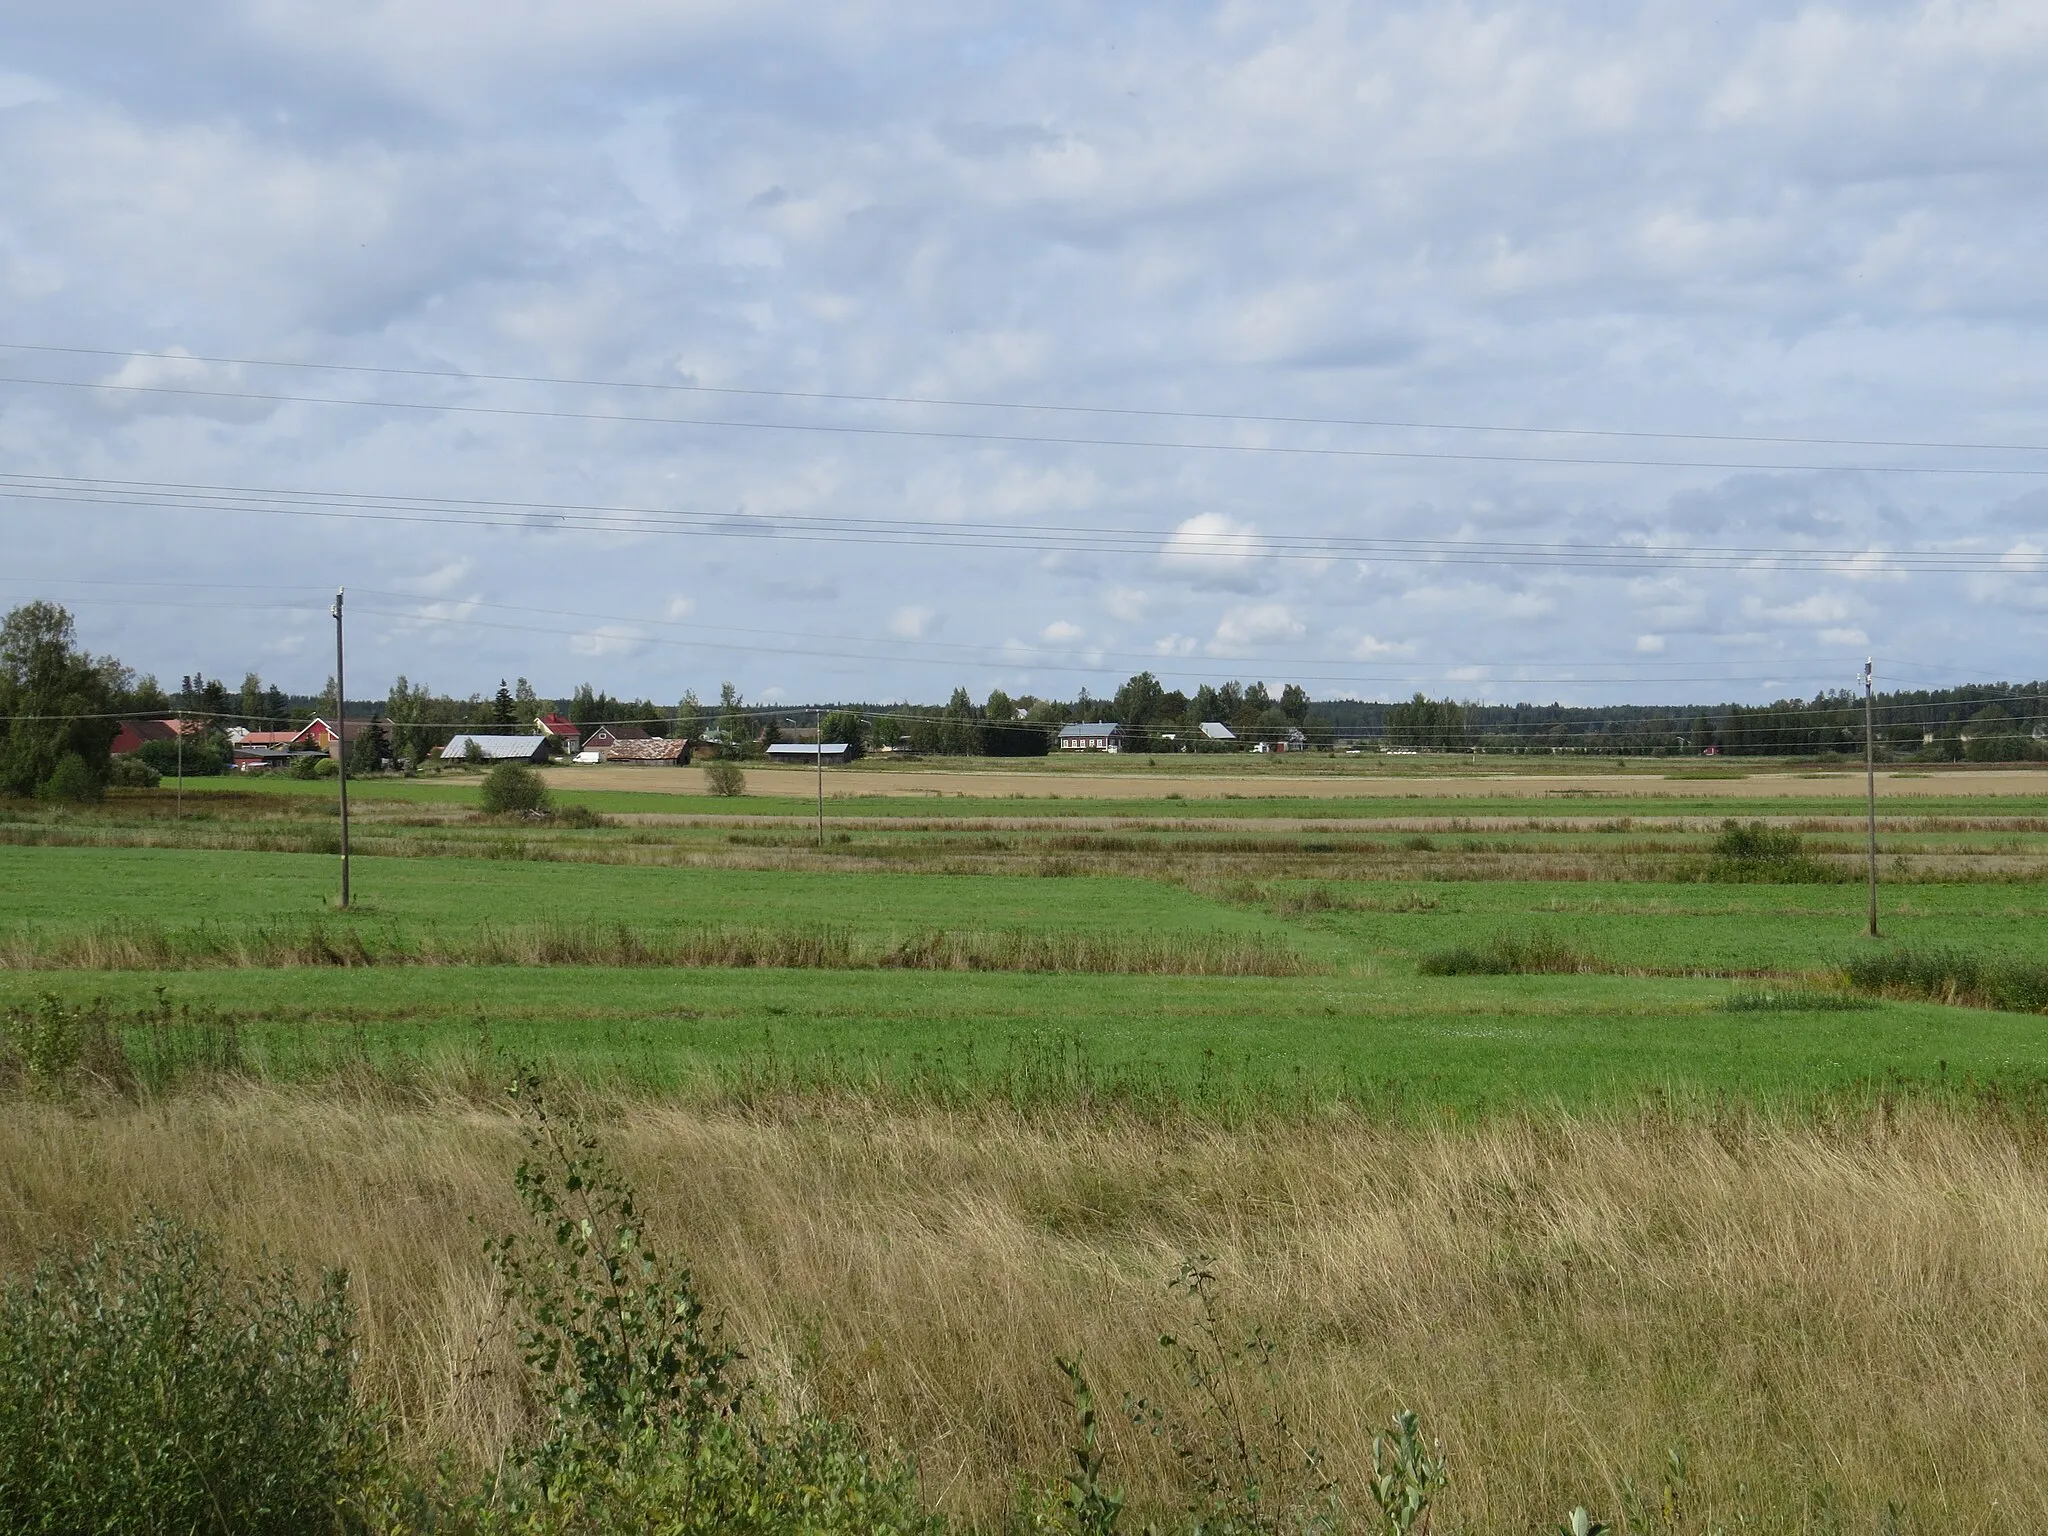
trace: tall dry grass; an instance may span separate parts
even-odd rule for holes
[[[1080,1352],[1104,1402],[1180,1390],[1153,1336],[1182,1318],[1160,1284],[1184,1254],[1214,1254],[1234,1316],[1280,1341],[1286,1396],[1355,1488],[1371,1434],[1397,1405],[1414,1406],[1447,1443],[1456,1481],[1439,1532],[1546,1530],[1571,1503],[1619,1514],[1634,1483],[1647,1503],[1669,1446],[1686,1448],[1686,1528],[1879,1529],[1889,1503],[1898,1529],[2010,1531],[2048,1526],[2048,1157],[2021,1124],[1926,1106],[1844,1121],[1553,1119],[1404,1131],[1337,1118],[1239,1130],[1060,1113],[912,1113],[871,1102],[812,1099],[771,1114],[624,1101],[598,1107],[609,1145],[641,1188],[660,1243],[684,1253],[785,1398],[846,1411],[916,1451],[931,1495],[957,1514],[992,1523],[1009,1507],[1016,1473],[1057,1474],[1065,1425],[1053,1355]],[[408,1102],[248,1087],[92,1112],[19,1101],[0,1107],[0,1265],[21,1266],[38,1247],[118,1225],[151,1202],[222,1232],[233,1251],[350,1267],[364,1314],[367,1379],[396,1404],[410,1445],[489,1457],[522,1420],[479,1243],[512,1220],[513,1125],[491,1105],[456,1097]],[[1108,1413],[1112,1474],[1145,1501],[1171,1484],[1168,1453]]]
[[[482,924],[472,929],[371,930],[314,922],[300,924],[174,927],[155,923],[100,924],[82,930],[47,932],[25,929],[0,938],[0,970],[174,970],[238,968],[421,966],[740,967],[1161,974],[1228,977],[1304,975],[1319,969],[1278,937],[1191,932],[1087,934],[1070,930],[927,931],[880,935],[827,926],[691,926],[640,928],[634,925],[553,921],[530,924]]]

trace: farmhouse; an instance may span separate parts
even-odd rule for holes
[[[1214,721],[1205,721],[1200,723],[1200,730],[1206,739],[1213,742],[1233,742],[1237,740],[1235,732],[1225,723]]]
[[[556,742],[564,754],[572,757],[580,750],[581,738],[580,728],[573,722],[553,712],[548,712],[537,717],[533,722],[536,729]]]
[[[851,745],[844,742],[826,742],[822,746],[807,742],[785,742],[770,745],[767,749],[768,759],[775,762],[798,762],[812,765],[821,759],[826,763],[844,763],[851,760]]]
[[[1113,722],[1068,724],[1061,729],[1059,740],[1060,749],[1064,751],[1090,750],[1116,753],[1122,750],[1124,735],[1121,725]]]
[[[645,729],[641,726],[629,724],[601,725],[582,738],[581,745],[583,750],[609,754],[611,748],[620,743],[650,739]]]
[[[454,736],[440,751],[441,761],[450,763],[464,761],[470,756],[469,748],[473,744],[486,762],[521,762],[538,763],[546,758],[550,738],[544,735],[491,735],[462,733]]]

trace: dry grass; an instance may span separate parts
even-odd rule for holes
[[[1443,1530],[1529,1531],[1578,1501],[1612,1515],[1681,1442],[1692,1469],[1688,1531],[1748,1516],[1767,1529],[1872,1529],[1895,1500],[1906,1530],[2013,1531],[2048,1523],[2048,1316],[2048,1170],[2024,1125],[1924,1106],[1847,1122],[1556,1120],[1404,1132],[1342,1119],[1241,1131],[1065,1114],[938,1113],[827,1098],[751,1113],[630,1101],[610,1107],[608,1141],[643,1190],[663,1242],[685,1253],[784,1393],[852,1413],[917,1451],[931,1493],[954,1512],[991,1520],[1008,1506],[1013,1473],[1056,1471],[1064,1424],[1052,1355],[1080,1350],[1104,1398],[1176,1389],[1151,1338],[1173,1314],[1160,1282],[1186,1253],[1216,1255],[1231,1307],[1281,1340],[1288,1392],[1355,1488],[1370,1433],[1396,1405],[1414,1405],[1447,1441],[1457,1481]],[[23,1101],[0,1107],[0,1265],[18,1267],[40,1246],[113,1226],[150,1201],[221,1230],[234,1251],[350,1267],[365,1317],[368,1379],[399,1407],[411,1445],[491,1455],[523,1414],[486,1325],[492,1305],[480,1238],[511,1220],[512,1125],[461,1098],[408,1103],[252,1087],[89,1113]],[[1143,1495],[1165,1486],[1166,1456],[1110,1414],[1114,1472]]]
[[[390,966],[761,967],[807,969],[881,969],[1216,976],[1298,976],[1319,969],[1276,937],[1195,932],[1093,935],[1064,930],[930,931],[899,935],[862,934],[836,927],[690,927],[642,929],[623,924],[548,922],[525,925],[490,925],[448,934],[429,929],[407,937],[314,924],[176,929],[154,924],[103,924],[82,932],[50,934],[21,931],[0,940],[0,970],[146,970]]]

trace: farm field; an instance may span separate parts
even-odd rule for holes
[[[1102,795],[935,797],[894,767],[830,802],[822,847],[800,796],[712,797],[554,780],[584,818],[484,818],[471,780],[375,780],[356,786],[354,909],[337,913],[333,785],[215,781],[72,809],[0,805],[0,1271],[157,1207],[208,1227],[238,1262],[265,1255],[360,1276],[364,1381],[398,1412],[405,1456],[488,1465],[526,1421],[478,1242],[508,1221],[518,1119],[501,1089],[526,1064],[596,1128],[775,1391],[856,1419],[915,1458],[924,1495],[962,1529],[1026,1529],[1016,1490],[1069,1466],[1056,1355],[1084,1354],[1105,1406],[1136,1392],[1194,1411],[1154,1341],[1187,1319],[1162,1284],[1184,1258],[1210,1256],[1230,1315],[1273,1341],[1289,1401],[1353,1490],[1390,1411],[1416,1407],[1455,1469],[1441,1530],[1528,1532],[1581,1502],[1630,1531],[1964,1529],[2047,1518],[2048,1436],[2038,1432],[2040,1254],[2048,1019],[1970,992],[1854,983],[1869,956],[1935,956],[1938,976],[2041,963],[2048,924],[2048,796],[2033,773],[1908,779],[1880,804],[1883,938],[1864,938],[1862,786],[1853,778],[1602,779],[1345,778],[1327,799],[1262,773],[1170,791],[1120,764]],[[1183,1472],[1162,1443],[1106,1413],[1111,1468],[1139,1514],[1172,1508]],[[1766,859],[1728,851],[1731,817],[1779,839]],[[81,1052],[75,1080],[46,1065],[68,1040]]]

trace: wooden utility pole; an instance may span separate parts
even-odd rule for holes
[[[1879,938],[1877,825],[1875,807],[1874,743],[1874,693],[1872,660],[1867,658],[1864,673],[1866,700],[1867,847],[1868,853],[1868,937]]]
[[[345,695],[343,611],[344,590],[339,588],[331,611],[336,624],[336,720],[334,724],[339,785],[341,874],[339,908],[346,910],[350,904],[350,857],[348,796],[347,789],[348,751],[345,727],[346,716]]]
[[[824,805],[823,794],[823,755],[822,708],[814,709],[816,775],[817,779],[817,820],[818,842],[821,852],[825,845]]]

